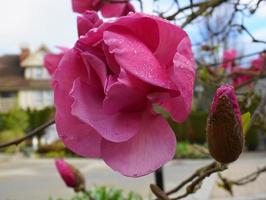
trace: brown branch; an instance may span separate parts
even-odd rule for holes
[[[237,185],[239,186],[247,184],[251,182],[254,182],[260,175],[261,174],[265,172],[266,172],[266,166],[262,168],[257,170],[254,172],[238,180],[234,181],[231,182],[235,185]]]
[[[162,16],[164,19],[170,20],[174,20],[177,15],[186,10],[194,8],[199,7],[207,3],[208,2],[199,2],[201,3],[197,3],[191,4],[182,8],[179,8],[175,13],[171,15],[166,17]]]
[[[187,18],[185,22],[183,23],[181,27],[184,27],[193,21],[199,16],[203,15],[209,8],[212,8],[212,10],[216,7],[227,1],[228,0],[214,0],[210,1],[203,2],[205,3],[201,5],[200,5],[199,9],[195,12],[190,14]]]
[[[35,129],[31,131],[26,135],[22,137],[6,143],[2,144],[0,144],[0,149],[8,147],[8,146],[17,145],[28,139],[29,139],[40,134],[42,130],[43,130],[55,123],[55,120],[53,119],[49,121],[40,126]]]
[[[212,162],[212,163],[198,169],[189,177],[183,181],[177,186],[171,190],[167,192],[162,191],[159,187],[156,187],[156,185],[151,184],[150,187],[153,193],[158,198],[164,200],[169,200],[169,195],[176,193],[182,189],[182,188],[188,184],[189,184],[186,188],[186,193],[175,198],[171,199],[171,200],[175,200],[183,198],[189,195],[190,194],[194,193],[199,189],[200,189],[202,181],[207,177],[214,173],[218,172],[223,171],[228,168],[226,166],[216,162]]]
[[[233,188],[232,190],[233,185],[240,186],[242,186],[255,181],[256,180],[257,180],[262,173],[266,172],[266,166],[263,167],[241,178],[237,180],[232,180],[222,176],[223,175],[219,173],[219,178],[221,182],[218,183],[218,185],[224,189],[232,195],[233,195]]]
[[[196,192],[199,188],[200,189],[202,181],[207,177],[208,177],[214,173],[223,171],[228,168],[226,167],[228,166],[219,163],[215,163],[215,166],[214,164],[213,168],[207,170],[203,173],[189,185],[187,186],[186,191],[184,194],[177,197],[172,200],[177,200],[185,197],[191,194]]]
[[[251,32],[247,29],[245,25],[241,24],[242,25],[236,24],[235,24],[230,27],[236,27],[241,28],[239,29],[245,31],[252,40],[252,42],[257,43],[266,43],[266,41],[262,40],[256,39]]]

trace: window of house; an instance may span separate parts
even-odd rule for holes
[[[14,92],[0,92],[0,97],[3,98],[11,98],[16,96],[16,93]]]
[[[44,93],[44,103],[47,105],[52,105],[53,103],[53,95],[52,91],[48,90],[50,91],[46,91],[42,92]]]
[[[43,92],[41,91],[38,91],[34,92],[34,98],[36,106],[41,106],[43,103]]]
[[[35,67],[37,68],[34,68],[34,79],[42,79],[43,77],[43,69],[39,67]]]

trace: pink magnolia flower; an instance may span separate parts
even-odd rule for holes
[[[246,82],[251,79],[252,79],[252,76],[246,75],[238,75],[242,73],[242,72],[244,73],[248,71],[248,69],[242,68],[238,66],[233,68],[233,72],[235,75],[233,78],[233,86],[236,87],[237,87],[242,84]]]
[[[237,51],[235,49],[231,49],[233,50],[224,51],[223,60],[223,67],[229,71],[230,73],[232,69],[234,64],[234,59],[235,59],[237,55]]]
[[[240,108],[239,107],[235,92],[233,87],[229,85],[224,85],[217,89],[217,90],[211,106],[211,111],[208,119],[207,130],[207,135],[209,151],[213,158],[219,162],[224,163],[230,163],[234,161],[238,158],[241,153],[243,149],[244,139],[242,125]]]
[[[165,20],[155,17],[136,13],[120,18],[115,21],[104,23],[97,28],[93,28],[77,41],[74,47],[64,54],[53,76],[53,83],[55,95],[56,117],[56,126],[60,137],[67,147],[81,156],[102,158],[111,168],[126,176],[137,177],[151,173],[173,158],[176,147],[176,140],[175,135],[165,119],[160,114],[153,111],[153,105],[159,105],[171,114],[173,119],[179,122],[185,121],[191,110],[195,70],[190,41],[185,31]]]
[[[259,57],[251,61],[251,67],[247,68],[235,67],[233,69],[233,73],[235,73],[237,76],[233,78],[233,83],[234,87],[236,87],[250,80],[254,77],[254,75],[258,75],[265,70],[263,66],[264,66],[264,62],[265,58],[264,54],[261,54]],[[237,75],[242,73],[247,73],[254,74],[252,75]],[[253,85],[255,84],[251,83],[247,85],[249,86],[250,89],[255,86]]]
[[[55,159],[55,165],[60,175],[64,181],[67,186],[72,188],[76,191],[79,191],[85,188],[85,182],[83,177],[80,172],[71,165],[61,159],[57,159],[56,161]]]
[[[44,58],[44,65],[48,71],[51,76],[55,71],[60,61],[64,54],[68,49],[64,47],[58,47],[58,48],[61,52],[57,54],[51,53],[46,54]]]
[[[86,11],[87,10],[93,10],[97,11],[99,10],[101,11],[103,16],[107,18],[112,17],[118,17],[127,15],[129,12],[133,12],[135,11],[133,6],[128,2],[130,1],[124,1],[119,3],[119,0],[104,1],[98,0],[72,0],[72,5],[74,12],[82,13]]]
[[[252,67],[251,68],[255,71],[261,72],[261,71],[265,70],[264,68],[265,58],[266,60],[266,55],[263,54],[262,53],[259,57],[253,60],[252,59],[251,65]]]
[[[83,15],[78,16],[77,20],[77,24],[78,34],[80,36],[85,35],[90,29],[98,27],[104,22],[100,19],[95,11],[87,11],[82,14]]]

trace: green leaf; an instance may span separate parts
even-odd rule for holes
[[[242,121],[243,131],[244,135],[245,135],[250,125],[251,117],[250,113],[248,112],[244,114],[241,116]]]

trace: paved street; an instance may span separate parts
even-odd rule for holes
[[[66,188],[63,182],[57,173],[54,166],[53,160],[49,159],[26,159],[17,157],[13,157],[0,160],[0,192],[1,200],[47,200],[49,196],[54,198],[59,197],[69,197],[74,194],[70,189]],[[154,177],[151,175],[136,179],[124,177],[110,170],[102,161],[85,159],[70,159],[67,161],[76,166],[85,174],[88,187],[95,185],[103,185],[112,186],[118,188],[122,188],[127,191],[132,190],[139,193],[148,199],[151,197],[151,193],[149,189],[149,184],[154,182]],[[211,162],[210,160],[199,160],[193,161],[188,160],[184,161],[173,161],[165,167],[165,177],[167,181],[166,188],[171,188],[188,176],[191,172],[201,166]],[[210,191],[210,186],[213,184],[207,184],[206,188]],[[200,194],[200,193],[196,195],[206,196],[206,193]]]
[[[18,156],[12,157],[6,157],[0,156],[0,200],[48,200],[49,197],[57,198],[58,197],[70,197],[74,194],[71,189],[66,188],[63,182],[57,173],[52,159],[26,159]],[[88,187],[95,185],[106,185],[124,189],[127,191],[132,190],[138,192],[147,199],[152,197],[149,188],[149,184],[154,182],[154,177],[151,175],[141,178],[135,179],[124,177],[112,171],[100,160],[82,159],[68,159],[67,161],[76,166],[85,174]],[[164,169],[167,188],[171,188],[184,179],[196,169],[211,162],[211,160],[179,160],[170,162]],[[246,154],[236,163],[232,165],[226,174],[231,177],[240,177],[243,173],[251,171],[257,166],[266,165],[265,152],[258,154]],[[187,199],[201,200],[208,199],[209,195],[213,199],[228,199],[229,196],[220,189],[214,186],[216,181],[216,175],[209,178],[205,181],[201,190]],[[266,199],[266,189],[265,185],[266,179],[266,174],[263,174],[256,182],[251,184],[246,187],[236,188],[236,195],[240,197],[244,195],[254,197],[255,193],[259,200]],[[239,198],[242,200],[248,200],[251,198]]]
[[[233,187],[234,192],[235,196],[234,198],[230,197],[230,195],[223,190],[222,190],[216,185],[215,184],[211,195],[211,199],[216,200],[252,200],[266,200],[266,173],[264,173],[254,182],[247,184],[249,185],[241,186],[237,187],[237,186]],[[263,152],[259,153],[250,153],[242,155],[240,159],[236,162],[230,165],[229,164],[229,169],[224,172],[223,173],[224,176],[229,178],[233,180],[236,180],[254,171],[260,167],[266,166],[266,152]]]

